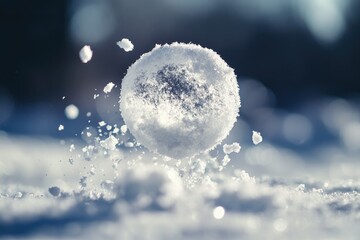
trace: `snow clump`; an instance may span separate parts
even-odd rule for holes
[[[125,50],[127,52],[132,51],[134,48],[134,46],[130,40],[126,38],[121,39],[123,40],[117,42],[117,45],[121,48]]]
[[[91,60],[93,53],[89,45],[86,45],[80,50],[79,55],[79,56],[82,62],[85,63],[89,62]]]
[[[115,84],[111,82],[110,82],[104,87],[103,92],[106,93],[106,94],[111,92],[113,87],[115,86]]]
[[[260,132],[254,131],[253,130],[252,140],[255,145],[256,145],[262,142],[262,140],[263,140],[261,135]]]
[[[235,142],[231,144],[230,145],[226,144],[223,145],[223,151],[225,154],[229,154],[235,152],[235,153],[239,153],[241,149],[241,145],[240,147],[239,143]]]
[[[239,89],[234,71],[217,53],[212,50],[193,44],[173,43],[162,45],[156,45],[152,51],[141,56],[128,70],[122,82],[120,109],[124,120],[129,130],[145,147],[157,153],[178,159],[195,155],[201,152],[211,149],[217,145],[228,135],[234,124],[239,111],[240,103]]]

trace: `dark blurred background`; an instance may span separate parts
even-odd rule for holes
[[[175,41],[196,43],[214,50],[234,69],[239,78],[241,91],[245,91],[246,83],[242,89],[241,80],[256,79],[255,85],[260,84],[270,90],[272,98],[265,98],[278,108],[289,110],[296,108],[299,102],[308,101],[324,96],[333,96],[345,98],[358,98],[360,91],[360,2],[356,0],[163,0],[77,0],[39,1],[0,0],[0,129],[11,133],[56,135],[58,123],[66,120],[63,113],[64,107],[71,103],[76,104],[80,109],[79,125],[87,121],[84,114],[95,109],[93,94],[101,91],[110,80],[120,86],[121,80],[127,69],[140,55],[151,50],[155,44],[171,43]],[[94,52],[93,59],[84,65],[77,56],[79,51],[84,44],[89,44]],[[134,51],[126,53],[115,44],[123,38],[129,38],[135,46]],[[242,92],[244,111],[250,104],[246,107],[246,92]],[[114,93],[119,94],[119,86]]]

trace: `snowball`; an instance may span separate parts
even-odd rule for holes
[[[93,53],[89,45],[85,45],[80,51],[79,54],[80,58],[83,63],[86,63],[90,61],[92,57]]]
[[[174,43],[170,45],[157,46],[150,52],[145,54],[130,67],[122,82],[120,107],[123,118],[128,128],[138,141],[150,150],[177,159],[194,155],[213,148],[227,136],[236,121],[240,105],[239,89],[234,72],[219,55],[212,50],[194,44]]]
[[[60,131],[64,130],[64,126],[60,124],[58,128],[58,131]]]
[[[100,145],[106,149],[111,150],[115,150],[116,148],[117,143],[118,145],[118,139],[111,135],[106,139],[101,141],[100,140]]]
[[[104,87],[103,92],[107,94],[108,93],[110,93],[112,89],[115,85],[114,83],[110,82]]]
[[[132,51],[134,48],[134,46],[130,40],[126,38],[121,39],[123,40],[117,42],[117,45],[121,48],[125,50],[127,52]]]
[[[71,104],[72,105],[68,105],[65,109],[65,114],[68,119],[75,119],[77,118],[79,114],[79,110],[75,105]]]
[[[255,145],[256,145],[262,142],[262,140],[263,140],[261,135],[260,132],[254,131],[253,130],[252,140]]]
[[[234,143],[230,145],[226,144],[223,145],[223,151],[225,154],[229,154],[235,152],[235,153],[239,153],[241,149],[241,145],[240,147],[239,143],[235,142]]]

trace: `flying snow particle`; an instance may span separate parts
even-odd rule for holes
[[[86,45],[80,50],[79,55],[79,56],[82,62],[85,63],[89,62],[91,60],[93,53],[89,45]]]
[[[261,135],[260,132],[254,131],[253,130],[252,140],[255,145],[256,145],[262,142],[262,140],[263,140]]]
[[[72,105],[68,105],[65,109],[65,114],[68,119],[75,119],[77,118],[79,114],[79,110],[75,105],[71,104]]]
[[[71,144],[69,148],[70,153],[71,152],[75,150],[75,145],[73,144]]]
[[[64,130],[64,126],[60,124],[58,128],[58,131],[60,131]]]
[[[125,134],[127,131],[127,126],[126,125],[122,125],[120,128],[122,134]]]
[[[92,113],[91,112],[87,112],[86,115],[86,117],[91,117]]]
[[[121,48],[125,50],[127,52],[132,51],[134,48],[134,46],[130,40],[126,38],[121,39],[123,40],[117,42],[117,45]]]
[[[235,142],[230,145],[226,144],[223,145],[223,151],[225,154],[229,154],[235,152],[235,153],[239,153],[241,149],[241,145],[240,147],[239,143]]]
[[[194,155],[213,148],[227,136],[236,121],[240,105],[239,89],[234,71],[219,55],[212,50],[194,44],[174,43],[170,45],[156,45],[152,51],[141,56],[129,69],[122,82],[120,109],[125,122],[130,131],[136,138],[140,142],[150,150],[177,159]]]
[[[118,145],[118,139],[111,135],[106,139],[101,141],[100,140],[100,145],[106,149],[111,150],[115,150],[116,148],[117,143]]]
[[[218,220],[223,218],[225,214],[225,209],[221,206],[219,206],[213,209],[213,216],[215,219],[219,219]]]
[[[103,92],[107,94],[108,93],[110,93],[112,89],[115,85],[114,83],[110,82],[104,87]]]
[[[102,121],[98,123],[100,127],[102,127],[106,125],[106,122],[104,121]]]

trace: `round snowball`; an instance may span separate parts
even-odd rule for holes
[[[173,44],[158,45],[150,52],[142,55],[128,70],[122,82],[120,109],[124,120],[130,131],[142,145],[157,153],[178,159],[195,155],[201,152],[211,149],[221,142],[228,134],[236,121],[240,105],[239,89],[234,71],[215,51],[194,44],[172,43]]]

